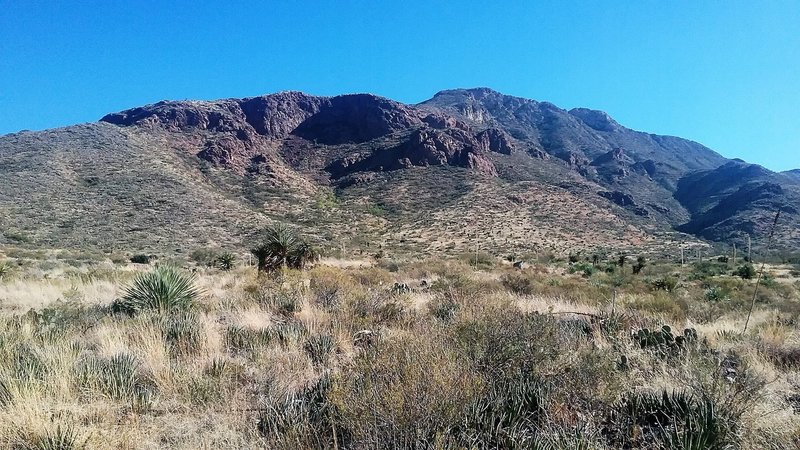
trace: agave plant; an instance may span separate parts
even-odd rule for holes
[[[190,308],[201,292],[195,285],[195,279],[193,275],[186,274],[174,266],[163,265],[157,267],[152,271],[136,275],[131,284],[125,289],[123,297],[115,302],[113,310],[133,314],[144,310],[157,310],[163,312],[186,309]]]
[[[310,245],[300,238],[290,229],[281,223],[267,229],[260,244],[250,251],[258,259],[258,272],[270,272],[284,268],[303,269],[310,262],[317,258],[317,253]]]

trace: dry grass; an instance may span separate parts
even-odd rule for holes
[[[759,304],[748,335],[739,335],[744,317],[743,311],[719,309],[712,321],[703,309],[702,281],[685,282],[674,292],[652,290],[648,272],[625,282],[602,272],[586,277],[554,267],[524,270],[526,293],[501,282],[508,268],[476,272],[460,261],[402,264],[396,272],[347,263],[319,266],[307,272],[289,272],[279,279],[258,278],[251,268],[230,271],[200,270],[196,284],[205,292],[193,309],[178,313],[144,312],[133,317],[112,314],[108,307],[131,275],[129,268],[119,268],[120,276],[94,279],[55,269],[45,279],[19,274],[0,283],[3,305],[0,330],[0,448],[22,448],[56,433],[88,448],[406,448],[423,445],[444,448],[468,448],[481,442],[503,447],[503,439],[557,447],[616,448],[624,437],[633,448],[650,448],[617,420],[608,428],[609,412],[632,392],[683,391],[710,398],[722,412],[736,415],[735,445],[744,449],[793,446],[800,426],[792,404],[800,386],[800,339],[787,306],[800,298],[775,296],[774,303]],[[507,426],[508,437],[488,433],[476,424],[485,419],[474,406],[522,388],[521,379],[536,381],[537,405],[527,420]],[[643,327],[656,329],[667,323],[675,330],[695,327],[703,344],[678,352],[642,348],[630,334]],[[414,287],[413,292],[391,292],[396,281]],[[733,378],[725,369],[734,364]]]

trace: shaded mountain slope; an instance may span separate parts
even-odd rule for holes
[[[675,196],[691,213],[692,219],[677,229],[713,240],[735,240],[745,234],[757,236],[766,236],[778,211],[782,212],[783,218],[779,224],[777,246],[790,247],[800,244],[797,226],[800,219],[800,183],[783,174],[775,173],[757,165],[748,164],[741,161],[732,161],[716,169],[692,173],[680,180]]]

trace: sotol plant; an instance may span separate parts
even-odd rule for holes
[[[294,232],[283,224],[278,224],[267,229],[262,240],[251,252],[257,259],[259,272],[272,272],[283,268],[304,269],[307,264],[315,260],[318,255],[314,249]]]
[[[201,293],[195,284],[195,279],[193,275],[185,274],[177,268],[170,266],[158,266],[152,271],[136,275],[130,285],[125,289],[123,297],[117,300],[113,306],[114,311],[134,314],[143,310],[157,310],[163,312],[178,310],[184,310],[190,308]]]

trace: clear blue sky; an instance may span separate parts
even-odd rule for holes
[[[250,96],[295,89],[322,95],[367,91],[406,102],[419,102],[446,88],[487,86],[508,94],[549,101],[565,108],[581,106],[605,110],[625,126],[649,132],[676,135],[701,142],[729,157],[740,157],[778,171],[800,167],[800,1],[592,1],[513,2],[475,1],[265,1],[261,2],[145,1],[70,1],[0,0],[0,133],[53,127],[96,120],[106,113],[165,99],[207,99]]]

